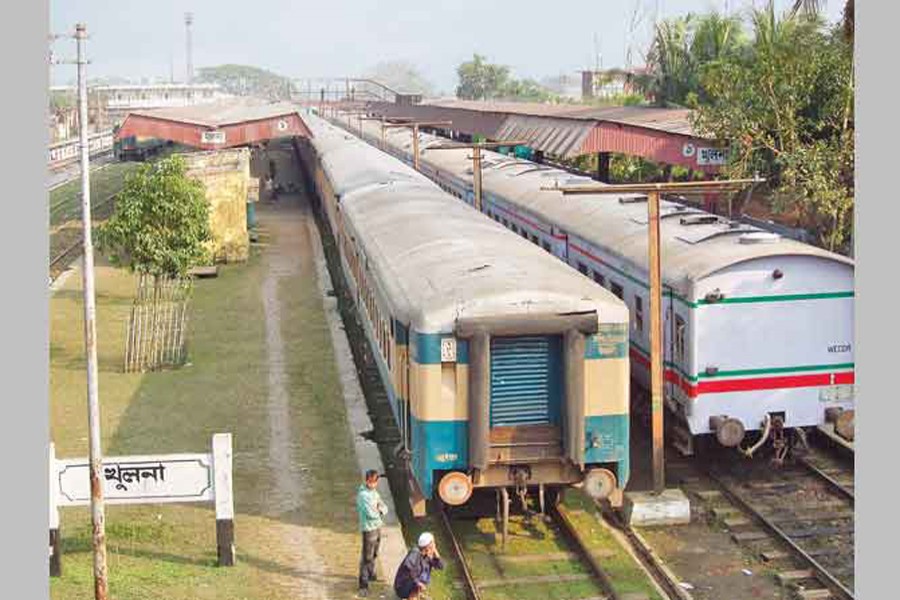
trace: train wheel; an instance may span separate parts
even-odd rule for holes
[[[467,502],[471,496],[473,491],[473,486],[471,478],[464,473],[457,471],[448,473],[442,477],[438,485],[438,493],[442,501],[446,504],[452,506],[458,506]]]
[[[602,500],[608,498],[614,491],[617,487],[617,482],[615,474],[610,470],[603,468],[590,469],[585,476],[583,484],[584,491],[592,498],[596,500]]]

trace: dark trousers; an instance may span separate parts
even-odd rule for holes
[[[368,589],[368,582],[375,579],[375,561],[378,555],[378,551],[380,543],[380,529],[376,529],[368,532],[362,532],[362,547],[359,574],[359,589]]]

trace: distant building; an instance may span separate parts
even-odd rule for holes
[[[581,92],[579,79],[574,75],[569,75],[561,74],[558,76],[551,76],[545,77],[540,80],[541,85],[561,97],[572,100],[579,100],[581,96]]]
[[[217,84],[149,83],[142,84],[124,84],[91,86],[88,90],[88,119],[90,131],[107,130],[116,125],[120,124],[128,113],[134,110],[187,106],[196,104],[213,102],[231,97]],[[50,116],[51,141],[60,141],[77,136],[77,107],[73,101],[73,106],[65,111]],[[77,94],[77,88],[73,86],[54,86],[49,89],[53,93],[71,94],[73,100]]]
[[[213,102],[229,97],[218,84],[199,84],[166,83],[162,84],[136,84],[99,86],[91,88],[91,95],[97,94],[103,111],[108,120],[113,123],[120,123],[128,112],[133,110],[189,106],[195,104]]]
[[[624,95],[638,93],[635,83],[635,78],[647,72],[647,68],[587,70],[582,71],[582,99],[601,98],[609,98]]]

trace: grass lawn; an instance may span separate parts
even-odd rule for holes
[[[521,577],[544,576],[589,575],[588,570],[577,560],[566,556],[570,549],[553,523],[537,515],[530,520],[520,516],[510,516],[506,549],[500,549],[495,518],[453,521],[454,529],[463,546],[475,583],[506,579],[514,580]],[[595,597],[601,595],[601,589],[589,577],[581,580],[536,582],[519,584],[506,584],[500,587],[486,587],[481,591],[485,600],[516,599],[562,599]]]
[[[582,539],[594,555],[598,557],[600,565],[609,577],[618,594],[635,593],[644,592],[650,600],[663,600],[650,581],[645,572],[599,521],[600,515],[594,503],[581,492],[573,489],[566,492],[563,506]]]
[[[353,496],[358,475],[328,331],[311,267],[280,279],[278,291],[291,436],[289,452],[301,476],[299,497],[279,498],[284,478],[272,471],[265,314],[261,291],[267,268],[266,249],[254,249],[248,264],[222,267],[218,278],[196,281],[190,325],[189,366],[175,371],[144,374],[122,373],[124,337],[135,281],[131,274],[104,265],[97,268],[97,312],[103,444],[106,455],[189,452],[208,452],[213,432],[231,432],[234,437],[234,479],[237,564],[234,568],[216,568],[214,509],[206,504],[109,506],[106,513],[111,597],[118,599],[167,598],[285,599],[302,597],[303,580],[313,578],[333,595],[344,597],[354,590],[358,548]],[[80,273],[75,273],[51,299],[50,384],[51,437],[61,458],[87,455],[87,420]],[[87,507],[61,510],[63,577],[51,579],[52,599],[92,597],[90,519]],[[305,558],[307,550],[297,547],[297,539],[311,540],[314,552],[330,573],[325,577]]]

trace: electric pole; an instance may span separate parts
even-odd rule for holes
[[[186,30],[186,82],[189,87],[192,83],[193,75],[192,50],[191,26],[193,22],[193,13],[187,12],[184,19]],[[190,97],[190,89],[188,92]]]
[[[102,462],[98,384],[95,295],[90,191],[89,141],[87,127],[88,103],[84,43],[87,36],[86,27],[82,22],[76,25],[79,122],[82,197],[84,318],[87,367],[89,447],[93,559],[95,600],[106,600],[108,591],[107,576],[107,559],[105,539],[105,523],[103,489],[101,476]]]

